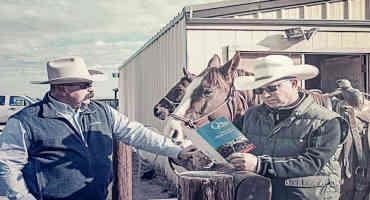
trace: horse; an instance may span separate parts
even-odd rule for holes
[[[174,118],[180,115],[182,108],[177,107],[188,98],[184,98],[188,90],[192,91],[192,83],[194,86],[194,80],[199,78],[199,77],[183,69],[184,76],[174,85],[174,87],[167,92],[166,96],[161,99],[153,108],[154,115],[161,120],[166,120],[163,132],[164,135],[171,138],[177,144],[185,147],[191,144],[191,141],[186,138],[183,132],[182,122]],[[227,117],[232,121],[240,120],[242,115],[248,107],[259,103],[259,98],[250,91],[233,91],[233,96],[228,103],[210,116],[216,118],[218,115]],[[147,160],[161,169],[164,169],[164,172],[169,179],[176,180],[177,175],[172,172],[174,168],[181,172],[181,167],[170,167],[170,166],[166,159],[156,155],[139,151],[139,154],[143,160]],[[218,55],[214,55],[209,61],[206,67],[208,69],[222,67],[220,58]],[[246,76],[250,76],[254,74],[239,69],[234,72],[233,77],[241,75]],[[239,55],[233,59],[236,64],[236,60],[240,60],[240,55]]]
[[[262,103],[258,95],[254,95],[252,91],[245,91],[235,90],[235,88],[232,88],[232,92],[230,97],[227,103],[225,102],[224,104],[208,115],[196,120],[196,121],[204,121],[205,117],[210,119],[206,121],[211,121],[217,117],[224,116],[234,123],[241,119],[241,117],[247,109],[248,107]],[[186,139],[183,133],[181,123],[184,119],[181,113],[183,112],[183,108],[176,108],[174,112],[171,112],[171,108],[174,106],[165,107],[162,103],[161,112],[165,112],[164,116],[165,115],[170,117],[165,125],[164,131],[165,135],[171,137],[177,144],[181,144],[184,146],[191,144]],[[194,80],[200,81],[200,80],[208,70],[215,71],[219,70],[220,71],[224,70],[227,66],[233,64],[238,66],[240,59],[240,55],[238,52],[230,61],[223,65],[221,65],[220,57],[218,55],[214,55],[209,61],[205,69],[201,74],[194,78],[190,84],[185,88],[181,91],[177,91],[182,98],[181,104],[189,98],[184,98],[186,91],[191,91],[194,84]],[[254,74],[243,70],[235,68],[232,72],[232,77],[229,77],[231,82],[235,77],[240,76],[251,76]],[[198,94],[194,95],[206,96],[208,95],[206,90],[203,94]],[[155,116],[161,119],[158,111]],[[154,109],[158,110],[158,103]],[[169,93],[175,94],[171,89]],[[215,77],[210,77],[211,80]],[[207,109],[211,110],[212,108]],[[163,101],[164,99],[160,100]]]
[[[240,53],[236,52],[232,59],[222,65],[218,61],[217,56],[212,57],[209,63],[215,63],[210,65],[193,80],[186,89],[185,94],[181,102],[172,114],[168,115],[172,118],[168,121],[167,125],[175,128],[194,129],[199,127],[221,116],[223,116],[234,123],[240,121],[248,107],[243,92],[235,89],[234,84],[234,80],[238,75],[237,71],[240,61]],[[234,172],[227,170],[231,168],[220,166],[222,168],[218,168],[216,164],[209,169],[214,170],[225,170],[233,175],[235,184],[235,199],[245,199],[246,195],[253,199],[269,199],[271,185],[268,178],[249,172]],[[206,170],[201,162],[199,166],[195,163],[195,170]],[[182,139],[179,134],[177,138],[187,141],[184,134]],[[259,196],[250,195],[258,192]],[[253,95],[253,91],[248,92]],[[180,129],[176,132],[182,132]]]
[[[164,120],[167,118],[168,114],[173,113],[181,101],[183,97],[185,94],[185,90],[187,87],[192,81],[196,76],[196,75],[187,71],[185,67],[184,66],[183,71],[184,76],[180,78],[180,79],[167,93],[154,107],[153,110],[154,116],[160,119],[160,120]]]
[[[243,94],[233,88],[233,81],[237,74],[237,70],[240,60],[240,54],[236,53],[232,59],[222,66],[219,62],[219,58],[217,55],[213,56],[209,62],[214,64],[208,66],[203,72],[192,81],[186,90],[183,101],[176,110],[176,113],[169,115],[172,117],[183,122],[186,125],[192,127],[198,127],[203,124],[214,119],[219,116],[224,116],[231,121],[237,120],[244,112],[248,107],[244,99],[238,97],[244,97]]]

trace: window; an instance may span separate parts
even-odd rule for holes
[[[18,96],[10,96],[10,98],[9,105],[12,106],[27,106],[31,104],[31,102],[30,102],[26,99],[22,97]]]
[[[0,105],[5,105],[5,96],[0,96]]]

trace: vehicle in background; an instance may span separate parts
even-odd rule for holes
[[[35,102],[36,101],[27,96],[19,95],[1,95],[0,93],[0,125],[2,124],[6,124],[7,121],[9,117],[17,112],[23,108]]]

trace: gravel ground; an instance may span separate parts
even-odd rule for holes
[[[176,188],[174,188],[174,186],[169,183],[167,179],[157,173],[153,179],[147,180],[141,179],[139,175],[139,162],[136,154],[134,152],[133,157],[133,200],[146,200],[163,199],[170,200],[168,199],[175,200],[176,198]]]

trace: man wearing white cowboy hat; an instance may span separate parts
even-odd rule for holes
[[[99,74],[99,71],[89,70],[81,57],[72,57],[54,60],[47,63],[48,80],[35,82],[39,84],[50,84],[50,90],[41,101],[22,110],[10,118],[0,138],[0,198],[30,200],[35,199],[52,200],[85,200],[89,199],[100,200],[106,199],[108,186],[112,180],[112,137],[116,138],[122,142],[148,151],[157,153],[177,159],[182,160],[189,158],[192,148],[183,149],[173,143],[168,139],[146,128],[142,124],[132,121],[107,105],[91,100],[94,90],[92,86],[93,74]]]
[[[254,67],[254,79],[246,79],[240,78],[234,81],[237,89],[253,89],[255,93],[260,94],[264,104],[250,108],[246,111],[241,129],[250,141],[256,145],[256,149],[251,153],[235,153],[230,156],[230,161],[236,169],[252,171],[272,179],[272,200],[319,199],[339,199],[340,169],[337,159],[340,152],[340,147],[347,134],[347,125],[339,115],[315,103],[311,96],[299,91],[299,81],[313,78],[319,74],[318,69],[311,65],[294,65],[292,59],[286,56],[278,55],[271,55],[256,59]]]

